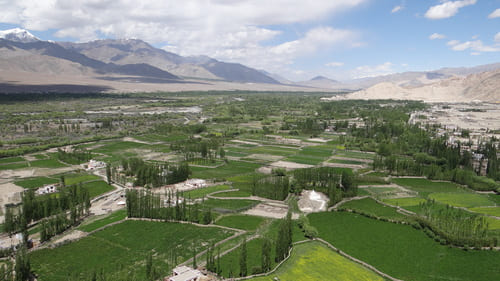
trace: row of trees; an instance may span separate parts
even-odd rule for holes
[[[288,196],[290,188],[290,181],[288,176],[271,176],[260,179],[256,177],[252,179],[252,195],[271,199],[276,200],[284,200]]]
[[[190,161],[195,159],[214,160],[218,157],[222,159],[225,157],[225,152],[222,146],[224,139],[212,138],[207,139],[195,138],[191,138],[186,141],[175,142],[170,145],[171,149],[175,151],[181,152],[184,156],[184,161]]]
[[[448,243],[459,246],[471,246],[480,247],[487,246],[496,247],[498,242],[496,238],[488,236],[488,223],[484,216],[473,214],[464,210],[445,205],[435,203],[434,200],[428,200],[420,205],[420,211],[416,218],[419,223],[447,241]]]
[[[57,158],[63,162],[70,164],[77,165],[82,163],[87,162],[92,158],[92,153],[89,151],[81,149],[75,149],[75,150],[71,152],[67,152],[63,150],[59,149],[58,148],[57,157]]]
[[[90,195],[88,189],[80,184],[74,185],[61,189],[57,196],[48,195],[36,196],[33,189],[26,190],[22,195],[22,201],[20,206],[11,206],[6,208],[5,214],[4,231],[10,234],[10,235],[22,229],[24,224],[28,224],[32,222],[64,212],[69,210],[73,220],[82,217],[88,213],[91,205],[90,200]]]
[[[127,190],[126,194],[127,216],[131,218],[142,218],[159,219],[167,221],[189,221],[197,223],[208,224],[212,223],[212,212],[210,208],[203,208],[199,203],[191,204],[187,204],[185,199],[181,199],[179,194],[174,194],[170,192],[166,194],[155,194],[149,191]]]
[[[123,170],[127,176],[134,176],[136,180],[135,179],[134,185],[139,186],[151,187],[153,188],[165,185],[172,184],[184,181],[188,178],[191,172],[187,163],[184,162],[179,164],[167,164],[149,163],[139,158],[131,158],[129,159],[122,159],[122,166]],[[114,169],[109,172],[114,173]],[[111,177],[115,177],[112,174]]]

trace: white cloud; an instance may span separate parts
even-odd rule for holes
[[[396,72],[394,68],[394,64],[390,62],[385,62],[385,63],[378,65],[372,66],[368,65],[360,66],[351,71],[351,76],[355,78],[359,78],[372,77],[382,75],[387,75]]]
[[[498,43],[500,43],[500,32],[498,32],[494,37],[494,41]]]
[[[477,56],[478,56],[482,53],[478,52],[471,52],[470,55]]]
[[[342,62],[329,62],[331,63],[326,63],[325,66],[332,67],[340,67],[344,65],[344,63]]]
[[[396,13],[403,9],[404,8],[400,5],[396,6],[391,10],[391,13]]]
[[[431,40],[440,39],[444,39],[446,36],[442,34],[436,33],[434,33],[430,35],[429,38]]]
[[[471,51],[482,52],[499,52],[500,50],[500,46],[492,46],[484,45],[482,41],[480,40],[461,42],[454,40],[452,44],[449,43],[453,41],[448,42],[448,45],[452,46],[451,49],[455,51],[464,51],[470,49]]]
[[[499,18],[500,16],[500,8],[498,9],[497,9],[490,14],[489,14],[488,18],[492,19],[495,18]]]
[[[452,41],[448,41],[447,44],[449,46],[454,46],[460,43],[460,41],[456,40],[450,40]]]
[[[430,7],[427,11],[425,15],[426,18],[433,19],[440,19],[449,18],[453,16],[457,13],[458,13],[459,9],[470,5],[474,5],[477,1],[478,0],[463,0],[461,1],[447,1],[441,4],[434,6]]]
[[[293,0],[241,0],[237,1],[221,0],[188,0],[184,1],[168,0],[145,0],[141,1],[123,0],[18,0],[14,1],[0,0],[0,22],[16,24],[28,29],[37,31],[56,30],[54,35],[58,37],[71,37],[81,41],[98,39],[102,37],[115,38],[138,38],[153,44],[165,45],[164,49],[184,55],[207,55],[218,59],[243,63],[253,67],[274,70],[284,68],[300,56],[308,56],[319,50],[335,47],[356,47],[360,45],[355,31],[322,27],[313,28],[293,40],[271,46],[266,41],[276,38],[283,32],[267,26],[277,26],[295,23],[315,23],[319,20],[362,4],[369,0],[317,0],[313,1]]]

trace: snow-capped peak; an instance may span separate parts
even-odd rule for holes
[[[25,43],[40,41],[41,40],[26,30],[18,28],[13,28],[15,29],[3,30],[5,31],[0,31],[0,38],[2,38],[7,40]]]

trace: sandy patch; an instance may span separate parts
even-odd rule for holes
[[[272,168],[270,167],[259,167],[261,168],[257,169],[257,172],[264,174],[271,174],[272,172]]]
[[[130,142],[134,142],[144,144],[149,144],[147,145],[155,144],[150,142],[144,141],[143,141],[130,137],[125,137],[124,136],[123,141]]]
[[[331,163],[326,161],[321,164],[324,166],[330,167],[345,168],[349,168],[357,170],[357,169],[361,169],[365,166],[361,165],[351,164],[335,163]]]
[[[242,144],[246,144],[259,146],[260,144],[256,142],[247,141],[239,140],[231,140],[231,142],[239,143]]]
[[[300,198],[298,204],[300,210],[305,213],[321,212],[327,210],[327,206],[329,199],[326,195],[320,192],[317,192],[313,190],[303,190]]]
[[[295,162],[282,161],[278,161],[270,164],[272,167],[285,168],[288,170],[298,169],[303,168],[308,168],[315,167],[312,165],[295,163]]]
[[[275,203],[259,203],[259,204],[252,208],[242,213],[245,214],[264,217],[266,217],[280,219],[286,217],[288,210],[288,209],[287,205],[283,204]]]
[[[324,143],[328,142],[328,140],[320,138],[311,138],[309,139],[308,140],[308,141],[313,142],[317,142]]]
[[[31,168],[26,169],[6,170],[0,171],[0,178],[4,179],[8,179],[21,178],[30,177],[34,176],[35,172],[35,169]]]
[[[54,244],[61,243],[67,241],[75,240],[86,236],[87,234],[88,233],[78,230],[74,230],[70,232],[57,239],[52,242]]]

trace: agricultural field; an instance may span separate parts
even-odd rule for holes
[[[383,205],[377,202],[371,198],[366,198],[362,199],[349,201],[339,206],[339,209],[344,210],[344,209],[351,210],[364,214],[371,215],[381,218],[389,219],[399,221],[405,221],[409,218],[407,216],[397,212],[395,208]]]
[[[496,206],[498,207],[479,207],[469,208],[471,211],[484,214],[493,216],[500,217],[500,206]]]
[[[354,160],[346,159],[340,159],[334,158],[327,161],[330,163],[348,164],[351,165],[363,165],[367,163],[363,162]]]
[[[30,164],[31,167],[46,168],[58,168],[67,167],[67,165],[55,159],[49,158],[51,159],[47,159],[31,161]]]
[[[336,152],[335,150],[334,156],[336,156],[348,158],[352,158],[361,159],[370,160],[374,158],[376,154],[372,153],[368,153],[356,151],[349,151],[341,150],[337,150]]]
[[[47,184],[52,184],[61,182],[60,181],[60,180],[55,178],[41,177],[34,177],[36,178],[31,178],[15,181],[14,183],[19,186],[30,189],[33,188],[38,188],[43,186]]]
[[[225,226],[233,228],[245,230],[250,231],[255,231],[266,219],[262,217],[253,216],[245,215],[226,215],[228,216],[223,216],[218,219],[215,223],[217,225]]]
[[[77,173],[75,174],[68,174],[64,175],[65,179],[65,183],[66,185],[70,185],[77,184],[81,182],[85,182],[92,181],[101,180],[101,177],[95,175],[82,173]]]
[[[304,280],[309,281],[321,280],[344,281],[374,281],[378,280],[383,281],[382,277],[362,266],[347,259],[319,242],[309,242],[295,245],[292,251],[291,257],[286,261],[273,273],[268,276],[249,279],[253,281],[267,281],[278,280],[287,281]]]
[[[91,222],[85,223],[79,226],[78,229],[82,231],[89,232],[93,231],[107,225],[121,220],[126,218],[126,210],[122,209],[105,216],[105,217],[97,219],[98,220],[92,220]]]
[[[69,274],[76,277],[90,277],[94,271],[104,270],[110,277],[134,276],[140,280],[146,280],[144,266],[132,266],[138,264],[143,264],[149,254],[154,254],[153,262],[161,274],[166,276],[174,265],[190,258],[193,250],[191,245],[196,244],[196,252],[204,249],[208,243],[216,242],[230,236],[233,232],[213,227],[200,229],[200,228],[189,224],[171,223],[162,223],[142,221],[126,221],[95,233],[80,240],[54,249],[44,249],[35,251],[30,254],[32,268],[40,281],[47,280],[52,281],[67,280]],[[171,254],[176,258],[172,262],[169,258]]]
[[[90,197],[93,198],[113,190],[115,188],[114,187],[101,180],[99,181],[95,181],[82,184],[84,185],[82,186],[88,188]]]
[[[192,178],[211,179],[226,179],[233,176],[240,174],[250,173],[254,171],[262,165],[253,163],[238,161],[230,161],[221,167],[213,168],[191,167],[192,174]]]
[[[468,193],[432,193],[427,197],[441,203],[450,205],[458,207],[465,207],[467,208],[485,206],[495,206],[495,203],[491,201],[488,197],[480,194]]]
[[[349,254],[370,264],[385,273],[397,278],[405,280],[436,280],[436,278],[443,278],[457,280],[494,280],[500,278],[500,253],[496,251],[466,251],[441,245],[428,237],[425,233],[410,226],[379,221],[355,214],[343,212],[328,212],[308,215],[311,224],[318,229],[320,237]]]
[[[284,160],[286,161],[295,162],[301,164],[316,165],[322,162],[327,158],[331,156],[333,150],[332,146],[328,145],[321,145],[315,146],[305,147],[296,154],[289,157]]]
[[[248,197],[252,196],[251,192],[246,191],[242,190],[237,190],[233,191],[228,191],[215,194],[214,193],[214,197]]]
[[[29,167],[29,163],[27,162],[13,162],[11,163],[1,164],[0,166],[0,170],[13,170],[25,168]]]
[[[231,200],[223,199],[207,199],[202,203],[202,207],[206,208],[219,209],[224,210],[235,211],[245,209],[247,209],[257,204],[259,201],[254,200],[242,199],[235,199]]]
[[[205,197],[206,195],[214,192],[227,190],[231,189],[231,187],[227,185],[213,185],[215,186],[210,186],[206,187],[183,192],[182,196],[186,198],[196,199]]]

